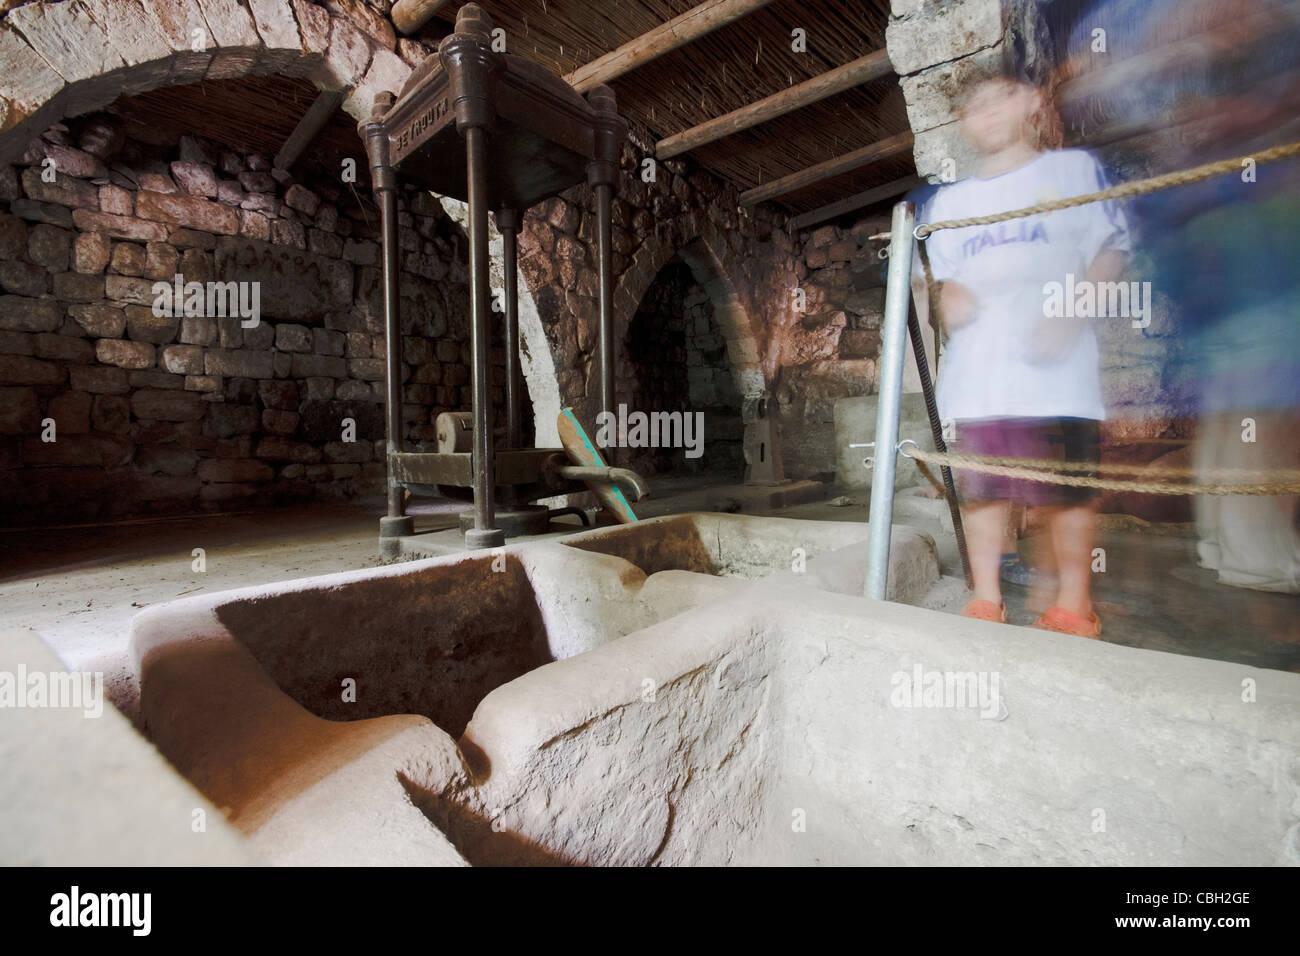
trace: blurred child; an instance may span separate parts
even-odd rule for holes
[[[938,377],[937,396],[942,419],[956,421],[956,450],[962,453],[1094,463],[1100,458],[1099,422],[1106,416],[1101,399],[1097,343],[1089,318],[1060,317],[1047,307],[1047,284],[1111,282],[1119,278],[1129,246],[1126,225],[1116,203],[1095,203],[995,224],[940,231],[925,240],[939,289],[939,314],[948,338]],[[962,108],[960,130],[979,158],[973,175],[939,191],[926,213],[931,221],[993,214],[1105,188],[1098,161],[1084,151],[1052,149],[1060,129],[1042,91],[1010,75],[997,73],[976,83]],[[1094,494],[1086,489],[964,471],[960,486],[975,593],[962,614],[983,620],[1006,621],[1000,582],[1003,542],[1011,501],[1045,509],[1058,578],[1055,599],[1034,625],[1054,631],[1098,638],[1101,627],[1091,603],[1090,582],[1095,520]]]

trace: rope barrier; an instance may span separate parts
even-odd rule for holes
[[[914,237],[921,241],[936,231],[980,225],[986,225],[1101,201],[1151,193],[1174,186],[1193,183],[1229,172],[1239,171],[1247,161],[1253,161],[1257,166],[1300,154],[1300,141],[1264,149],[1255,154],[1207,163],[1187,170],[1178,171],[1121,184],[1088,194],[1043,202],[1032,206],[997,214],[949,220],[915,226]]]
[[[1188,469],[1143,465],[1100,464],[962,454],[914,449],[906,453],[918,461],[944,465],[959,470],[973,471],[1046,483],[1105,490],[1167,495],[1279,495],[1300,493],[1300,470],[1293,469],[1274,471],[1235,469],[1216,469],[1198,473]],[[1109,473],[1184,475],[1202,474],[1210,478],[1262,478],[1266,480],[1240,482],[1233,484],[1127,480],[1117,480],[1062,473],[1083,470]]]
[[[920,463],[930,462],[958,469],[1069,486],[1162,495],[1279,495],[1300,493],[1300,470],[1277,470],[1219,469],[1202,473],[1192,469],[1150,465],[1102,464],[970,455],[916,449],[908,454]],[[1129,182],[1091,193],[1046,202],[1002,213],[920,224],[914,230],[925,279],[931,314],[940,320],[939,293],[924,240],[933,233],[943,230],[991,224],[1106,200],[1142,195],[1240,170],[1249,159],[1260,165],[1300,154],[1300,142],[1292,142],[1245,156],[1212,162],[1188,169]],[[1067,473],[1079,471],[1192,478],[1202,475],[1238,481],[1234,484],[1215,481],[1208,483],[1108,479]]]

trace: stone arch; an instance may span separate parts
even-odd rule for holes
[[[619,279],[614,292],[614,318],[616,342],[625,336],[639,305],[660,271],[677,256],[685,262],[696,281],[706,289],[714,308],[714,317],[726,341],[729,362],[738,392],[746,402],[761,396],[768,386],[760,361],[759,341],[750,314],[740,299],[718,252],[727,248],[720,235],[704,229],[687,242],[678,245],[653,235],[646,238],[634,254],[632,262]]]
[[[390,26],[377,21],[368,34],[346,17],[331,15],[324,7],[302,0],[64,0],[26,4],[10,10],[0,25],[0,164],[15,161],[31,139],[60,119],[101,110],[122,95],[138,94],[164,86],[273,73],[310,79],[320,90],[349,91],[342,108],[357,119],[367,116],[377,92],[399,90],[413,68],[391,51],[396,42]]]

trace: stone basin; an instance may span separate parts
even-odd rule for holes
[[[144,611],[132,623],[144,728],[169,760],[244,832],[262,859],[288,864],[1154,864],[1247,865],[1300,862],[1300,676],[979,622],[860,597],[864,528],[745,516],[690,514],[506,548],[192,598]],[[912,561],[929,540],[900,529]],[[807,567],[789,567],[793,547],[807,550]]]

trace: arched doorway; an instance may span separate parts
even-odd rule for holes
[[[708,292],[684,260],[676,256],[657,273],[628,325],[624,346],[630,375],[616,388],[617,398],[630,412],[681,414],[685,423],[690,415],[691,428],[683,427],[683,443],[691,447],[629,448],[626,453],[628,465],[651,476],[705,475],[729,482],[743,477],[741,398],[728,359],[726,341],[718,325],[715,308]]]

